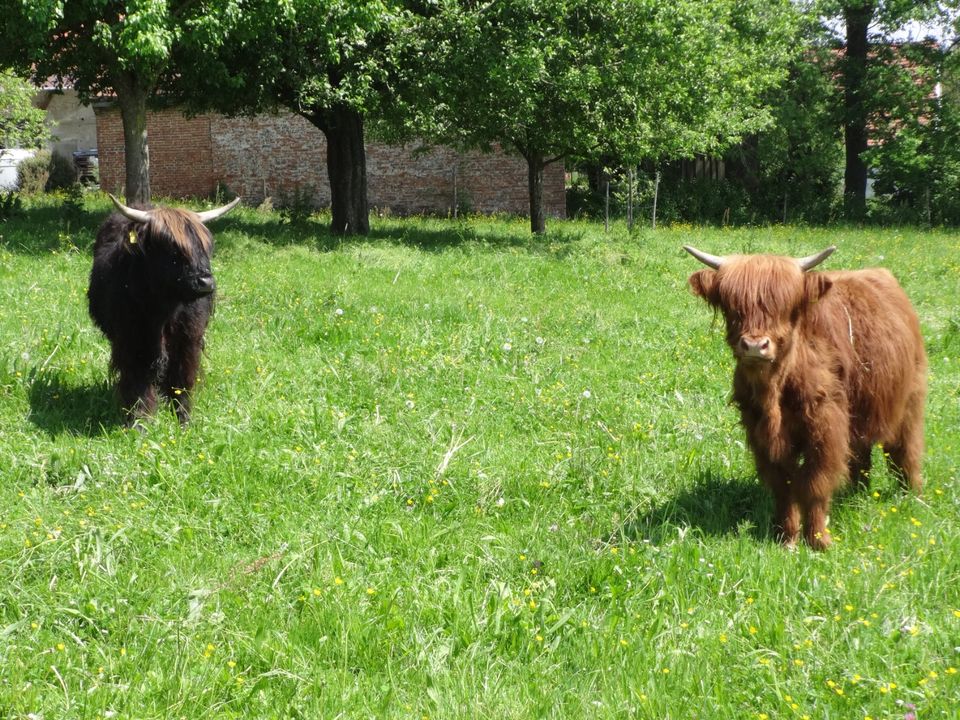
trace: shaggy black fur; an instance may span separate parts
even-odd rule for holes
[[[130,426],[156,410],[158,392],[171,400],[181,423],[188,422],[191,405],[191,393],[197,379],[204,334],[213,310],[215,286],[210,264],[213,242],[211,233],[194,213],[180,209],[159,208],[149,211],[149,222],[136,222],[119,213],[111,214],[98,231],[88,294],[90,316],[111,342],[111,367],[117,373],[119,394]]]

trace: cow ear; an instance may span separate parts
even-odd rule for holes
[[[144,249],[143,244],[145,234],[144,230],[145,226],[142,224],[130,223],[124,231],[121,237],[122,246],[128,253],[142,253]]]
[[[824,273],[804,273],[804,291],[805,301],[809,304],[817,302],[829,291],[833,283]]]
[[[694,294],[702,298],[710,305],[715,307],[719,305],[719,298],[717,290],[717,272],[711,269],[701,269],[690,276],[688,282]]]

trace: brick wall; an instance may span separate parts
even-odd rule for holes
[[[152,193],[163,197],[211,196],[219,181],[242,196],[247,204],[257,205],[267,196],[277,201],[297,191],[312,190],[313,201],[319,208],[329,204],[324,135],[303,118],[287,113],[241,118],[229,118],[212,114],[190,119],[173,110],[152,112],[148,119]],[[387,209],[398,214],[425,213],[449,214],[456,203],[463,209],[483,213],[502,212],[528,214],[527,169],[523,159],[502,153],[458,153],[448,148],[424,149],[416,145],[398,146],[367,142],[368,199],[372,209]],[[97,134],[102,188],[113,191],[122,189],[124,174],[122,130],[118,108],[107,106],[97,108]],[[544,208],[548,216],[565,217],[564,167],[556,162],[545,171]]]
[[[206,115],[188,119],[176,110],[151,111],[147,120],[147,130],[149,142],[151,190],[154,195],[179,198],[211,195],[215,190],[218,176],[212,151],[210,126],[212,117]],[[118,108],[100,108],[96,109],[97,123],[97,145],[99,158],[101,187],[111,192],[122,192],[125,178],[125,160],[122,125]]]

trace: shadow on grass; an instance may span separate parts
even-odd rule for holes
[[[344,247],[386,242],[399,246],[416,248],[425,252],[442,252],[467,245],[487,247],[493,250],[519,248],[534,252],[561,253],[583,237],[583,231],[566,228],[551,230],[539,237],[531,234],[528,227],[507,225],[504,218],[451,219],[411,216],[407,218],[373,219],[369,234],[364,236],[339,236],[331,232],[328,219],[321,216],[298,222],[285,222],[275,216],[261,215],[261,220],[247,212],[224,221],[223,229],[215,232],[219,246],[230,248],[232,234],[240,234],[250,240],[277,247],[302,246],[325,252],[336,251]]]
[[[754,478],[729,478],[707,471],[696,477],[695,484],[626,522],[623,528],[624,536],[634,540],[646,539],[657,544],[674,538],[685,528],[704,536],[730,536],[746,534],[758,541],[774,541],[771,529],[772,503],[769,492]]]
[[[3,223],[0,239],[0,246],[12,253],[23,255],[43,255],[55,250],[69,250],[75,248],[86,252],[92,247],[98,227],[108,214],[94,210],[68,209],[60,206],[44,205],[24,209]]]
[[[29,420],[37,427],[52,436],[66,433],[91,437],[105,434],[122,425],[124,419],[118,405],[112,384],[105,380],[92,385],[73,386],[56,375],[45,374],[32,382],[29,393],[30,411]]]
[[[543,236],[531,235],[526,219],[522,222],[507,216],[478,216],[455,219],[426,216],[372,218],[369,235],[344,237],[331,233],[328,215],[320,214],[303,221],[284,222],[278,213],[262,213],[248,209],[220,220],[211,228],[219,246],[229,249],[235,242],[236,236],[277,247],[302,246],[325,252],[377,242],[387,242],[428,252],[441,252],[466,245],[485,247],[495,250],[518,248],[533,253],[564,254],[585,235],[582,228],[566,227],[559,223],[549,224]],[[28,255],[43,255],[55,250],[78,249],[85,252],[91,249],[98,228],[112,210],[101,202],[94,208],[70,208],[52,198],[44,198],[40,203],[27,207],[4,223],[0,246],[13,253]]]

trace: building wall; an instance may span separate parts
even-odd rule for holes
[[[151,190],[154,195],[178,198],[212,195],[216,188],[217,176],[210,138],[211,117],[207,115],[186,119],[180,112],[173,110],[152,111],[147,118],[147,130],[149,141]],[[118,109],[111,107],[97,107],[97,142],[101,187],[109,192],[122,193],[125,177],[125,157],[122,125]]]
[[[279,204],[296,192],[309,193],[316,207],[327,206],[331,199],[326,167],[325,139],[322,133],[302,118],[288,113],[232,118],[211,114],[188,120],[175,110],[152,112],[148,120],[152,192],[161,197],[211,196],[219,183],[242,196],[247,204],[257,205],[269,196]],[[415,144],[399,146],[367,142],[368,199],[371,208],[402,214],[427,213],[451,214],[455,205],[468,212],[528,214],[527,166],[522,159],[501,152],[460,154],[448,148],[425,148]],[[110,191],[121,191],[124,175],[124,155],[119,111],[110,105],[96,108],[101,186]],[[565,217],[565,182],[563,164],[553,163],[545,171],[544,208],[548,216]]]
[[[46,112],[46,121],[53,137],[49,146],[52,151],[71,159],[74,151],[90,150],[96,148],[97,141],[96,130],[96,120],[93,109],[80,103],[76,91],[68,89],[61,91],[43,90],[35,101],[37,105],[44,108]]]

